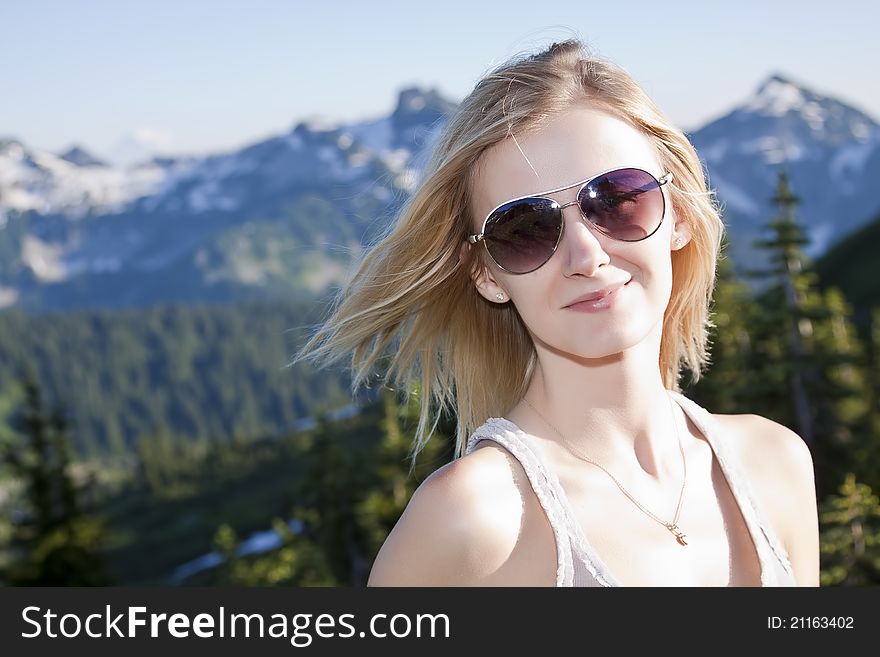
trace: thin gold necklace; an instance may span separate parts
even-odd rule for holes
[[[674,420],[674,409],[671,398],[669,400],[671,409],[673,413],[673,420],[676,435],[683,462],[683,481],[674,517],[671,522],[663,520],[639,503],[605,467],[575,449],[560,431],[541,414],[524,396],[523,401],[535,411],[547,425],[551,427],[562,439],[565,446],[573,455],[598,467],[611,477],[611,478],[625,495],[639,508],[646,514],[669,530],[675,537],[678,543],[683,546],[687,545],[684,532],[677,525],[681,509],[686,480],[686,459],[677,423]]]

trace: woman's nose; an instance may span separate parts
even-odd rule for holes
[[[576,200],[561,206],[564,222],[562,239],[566,257],[564,265],[566,275],[572,275],[578,273],[588,276],[593,276],[598,268],[609,263],[610,259],[594,225],[582,212]],[[566,211],[572,205],[574,209]]]

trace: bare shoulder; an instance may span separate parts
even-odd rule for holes
[[[472,452],[449,463],[435,471],[418,486],[399,520],[381,548],[372,567],[368,586],[457,586],[488,585],[491,575],[503,564],[516,544],[522,518],[522,502],[518,484],[517,461],[505,450],[487,440]]]
[[[804,440],[795,432],[786,426],[765,417],[753,414],[727,415],[714,414],[714,418],[727,429],[726,433],[729,438],[730,447],[736,451],[740,461],[754,478],[772,474],[771,481],[778,482],[780,477],[786,478],[790,475],[796,478],[808,477],[812,479],[814,474],[812,457],[809,449]]]
[[[762,506],[767,513],[790,558],[797,582],[801,585],[816,586],[819,581],[818,505],[816,496],[814,464],[809,447],[797,433],[784,425],[762,416],[753,414],[717,415],[713,416],[725,430],[729,445],[738,458]]]

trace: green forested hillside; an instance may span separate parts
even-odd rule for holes
[[[818,274],[823,287],[838,287],[855,309],[854,318],[857,323],[864,325],[868,318],[869,310],[880,306],[880,261],[877,250],[880,239],[880,215],[873,220],[835,245],[824,255],[814,263],[815,269]]]
[[[7,425],[9,413],[21,401],[20,376],[30,367],[43,387],[48,400],[62,402],[72,422],[71,435],[75,448],[82,456],[128,452],[143,436],[164,432],[193,439],[224,439],[236,435],[276,434],[295,427],[296,421],[319,411],[341,407],[351,402],[347,374],[330,371],[315,373],[304,363],[290,368],[284,367],[324,309],[320,303],[291,302],[217,306],[172,306],[143,310],[81,312],[32,316],[13,311],[0,314],[0,425]]]

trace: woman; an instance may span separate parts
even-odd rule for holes
[[[677,391],[682,365],[697,379],[707,362],[708,312],[723,229],[695,150],[626,73],[606,62],[588,57],[579,41],[565,41],[535,55],[506,63],[481,80],[448,123],[419,185],[394,226],[371,247],[328,321],[297,356],[332,361],[351,353],[356,389],[390,346],[391,356],[385,379],[407,390],[418,377],[421,409],[413,456],[425,445],[433,407],[454,409],[458,419],[456,459],[433,473],[418,488],[375,560],[368,585],[705,586],[818,585],[818,530],[812,459],[801,437],[773,421],[755,415],[713,415]]]

